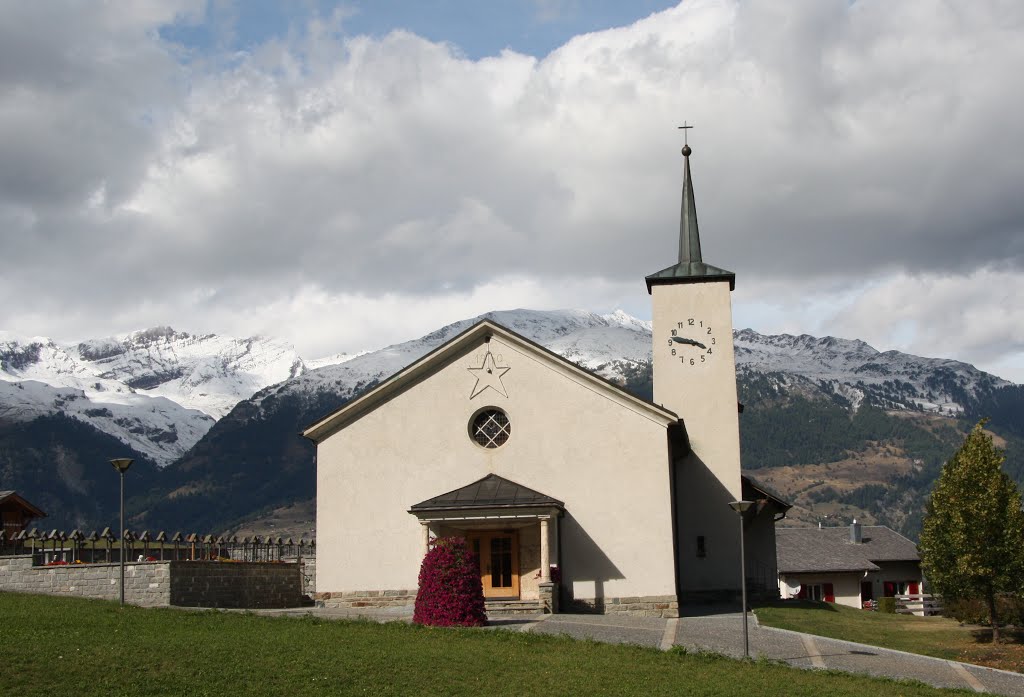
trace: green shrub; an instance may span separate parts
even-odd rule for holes
[[[896,614],[896,598],[892,597],[882,597],[877,602],[877,607],[879,612],[890,614]]]
[[[469,548],[465,539],[460,537],[446,537],[437,539],[423,559],[419,576],[419,586],[415,603],[413,621],[418,624],[438,626],[483,626],[486,622],[486,617],[478,557]]]
[[[960,622],[968,624],[989,625],[988,608],[984,600],[979,598],[961,599],[944,599],[943,606],[943,614]],[[1019,626],[1024,626],[1024,598],[1010,594],[1003,594],[996,597],[996,613],[999,623]]]

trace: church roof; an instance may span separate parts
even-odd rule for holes
[[[462,487],[416,504],[410,508],[410,512],[422,511],[534,507],[543,506],[565,507],[563,502],[511,481],[494,474],[489,474],[483,478]]]
[[[916,546],[912,541],[885,526],[862,526],[862,543],[851,542],[850,527],[802,528],[776,528],[776,542],[778,569],[780,573],[817,572],[872,571],[879,570],[877,562],[898,561],[918,561],[919,557]]]
[[[735,274],[731,272],[703,262],[689,160],[692,150],[687,144],[682,150],[684,157],[684,172],[681,204],[678,263],[645,277],[649,293],[652,285],[665,284],[692,283],[714,281],[728,281],[731,289],[735,289]]]
[[[777,492],[756,479],[748,475],[741,475],[743,498],[749,500],[761,500],[772,503],[785,510],[791,509],[793,505],[787,501]]]
[[[598,376],[498,323],[484,319],[416,361],[384,380],[374,388],[347,403],[308,426],[301,435],[318,443],[419,381],[462,353],[468,347],[497,337],[528,352],[552,365],[558,366],[590,384],[616,401],[668,426],[678,422],[679,418],[675,413],[661,406],[635,396],[614,383]]]
[[[45,513],[40,509],[32,504],[12,490],[0,491],[0,504],[14,504],[19,506],[25,510],[31,517],[40,518],[47,517]]]

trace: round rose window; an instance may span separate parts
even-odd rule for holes
[[[502,445],[509,439],[511,431],[510,421],[505,413],[499,409],[487,409],[475,415],[470,423],[470,435],[476,443],[486,448],[496,448]]]

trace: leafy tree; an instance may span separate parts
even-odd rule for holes
[[[1024,515],[1021,496],[1015,483],[1002,471],[1003,455],[993,444],[991,437],[983,431],[984,419],[973,428],[961,447],[945,465],[932,491],[923,523],[920,548],[924,570],[934,588],[949,599],[981,598],[986,602],[993,633],[993,643],[999,641],[996,601],[997,593],[1018,591],[1024,581]]]

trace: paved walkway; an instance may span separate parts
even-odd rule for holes
[[[938,687],[957,688],[997,694],[1024,697],[1024,675],[871,646],[760,626],[752,612],[748,617],[750,656],[780,661],[805,669],[829,669],[901,679],[913,679]],[[676,619],[645,618],[624,616],[559,614],[496,619],[490,623],[492,628],[543,634],[564,635],[610,643],[627,643],[665,650],[677,645],[694,651],[709,651],[739,658],[743,656],[742,615],[738,612],[717,611],[714,607],[683,609],[683,617]],[[361,618],[379,621],[411,621],[412,608],[340,610],[302,608],[291,610],[263,610],[256,613],[272,615],[313,615],[325,618]]]

